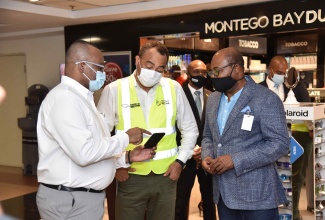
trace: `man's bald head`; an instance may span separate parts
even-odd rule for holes
[[[81,84],[88,88],[89,83],[89,79],[92,80],[96,79],[96,71],[98,67],[93,65],[89,67],[89,63],[88,65],[87,62],[80,62],[82,61],[86,61],[102,65],[104,64],[104,59],[102,54],[100,50],[91,44],[85,41],[79,40],[73,43],[68,49],[66,54],[65,67],[65,75],[77,81]]]
[[[281,56],[275,56],[271,59],[269,67],[270,66],[271,68],[275,68],[281,65],[288,65],[287,60],[286,61],[285,57]]]
[[[206,70],[207,68],[204,62],[200,60],[193,60],[188,66],[188,71],[193,71],[195,67],[201,67],[201,68]]]

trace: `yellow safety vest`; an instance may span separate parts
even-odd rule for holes
[[[169,165],[175,161],[178,151],[176,140],[176,131],[175,127],[176,117],[176,94],[172,79],[163,78],[157,86],[156,91],[155,98],[150,108],[148,119],[149,119],[148,124],[146,121],[136,93],[133,77],[127,77],[118,81],[118,114],[119,122],[116,126],[116,133],[125,132],[129,129],[135,127],[144,128],[152,133],[165,132],[165,135],[159,143],[158,143],[155,157],[151,160],[140,162],[133,162],[131,167],[137,169],[133,174],[146,175],[152,171],[157,174],[161,174],[167,171]],[[136,146],[132,144],[128,144],[127,150],[131,150]],[[143,138],[142,146],[146,142],[148,138]]]

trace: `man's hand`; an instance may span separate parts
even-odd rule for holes
[[[143,133],[145,133],[149,135],[151,135],[151,132],[150,132],[146,130],[141,128],[135,127],[136,128],[132,128],[127,131],[126,130],[126,134],[128,134],[129,138],[129,143],[136,145],[138,145],[142,143],[143,139]]]
[[[120,168],[116,170],[115,177],[117,181],[122,182],[126,181],[129,177],[129,173],[127,172],[133,172],[137,169],[133,168],[130,168],[131,167],[127,168]]]
[[[167,176],[169,176],[170,179],[174,181],[179,179],[180,174],[182,170],[182,165],[177,162],[173,162],[169,167],[167,171],[164,174],[165,178]]]
[[[201,163],[201,146],[200,148],[197,144],[194,149],[194,151],[192,155],[192,157],[196,162],[196,169],[198,169],[200,167]]]
[[[144,146],[142,145],[140,145],[136,147],[130,152],[130,159],[132,160],[128,162],[140,162],[146,160],[151,159],[155,156],[156,152],[155,153],[156,147],[150,148],[144,148]]]
[[[231,156],[232,155],[222,155],[224,156],[217,157],[213,162],[210,167],[213,173],[221,174],[233,168],[234,168],[234,164],[232,159]]]
[[[213,174],[211,171],[212,171],[211,168],[210,169],[212,162],[213,164],[213,159],[210,157],[206,157],[202,160],[201,164],[204,170],[208,173]]]

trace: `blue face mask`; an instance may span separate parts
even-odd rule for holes
[[[104,85],[106,78],[106,74],[104,72],[98,71],[96,73],[96,80],[91,80],[83,73],[85,77],[89,80],[89,90],[93,92],[97,91],[98,90]]]
[[[274,74],[272,78],[272,80],[276,85],[280,85],[280,84],[284,83],[284,75]]]
[[[96,73],[96,79],[94,80],[90,80],[83,72],[83,74],[89,81],[89,90],[93,92],[97,91],[98,90],[104,85],[106,78],[106,74],[103,72],[99,71],[95,71],[88,63],[95,65],[99,67],[104,68],[104,66],[99,64],[94,63],[89,61],[78,61],[80,62],[76,62],[76,64],[83,62],[91,69]]]

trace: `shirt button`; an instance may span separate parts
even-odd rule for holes
[[[222,144],[219,143],[218,146],[219,148],[222,147]]]

